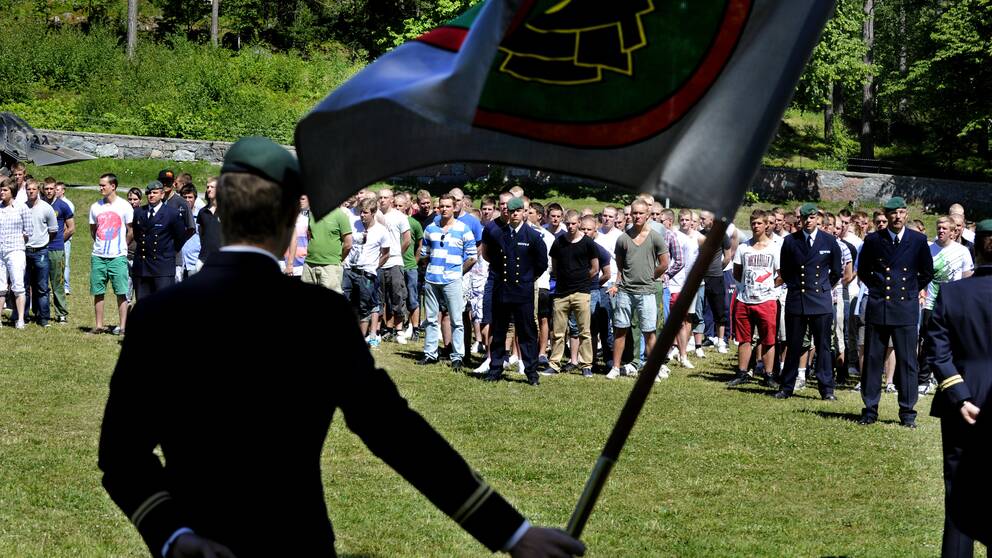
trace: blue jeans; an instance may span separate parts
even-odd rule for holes
[[[603,351],[604,359],[608,361],[612,358],[613,336],[612,311],[610,296],[605,288],[597,288],[592,290],[590,294],[591,316],[590,320],[594,344],[598,340]]]
[[[30,285],[31,293],[31,305],[33,309],[33,313],[40,325],[46,325],[50,318],[49,289],[49,278],[50,262],[47,248],[35,250],[28,248],[26,252],[26,265],[27,285]]]
[[[440,336],[439,316],[440,312],[440,299],[444,299],[449,310],[452,332],[452,341],[453,349],[450,357],[452,361],[463,359],[465,353],[464,342],[464,330],[462,320],[464,305],[461,279],[444,285],[431,283],[425,283],[425,295],[426,325],[424,351],[425,357],[434,359],[438,358],[438,343]]]
[[[344,270],[342,281],[342,287],[343,295],[351,304],[355,311],[360,322],[368,322],[374,309],[374,283],[373,276],[366,274],[359,270],[350,268]]]
[[[407,298],[407,309],[410,313],[419,308],[418,269],[404,270],[408,295]]]

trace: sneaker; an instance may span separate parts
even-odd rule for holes
[[[560,373],[553,367],[549,365],[539,369],[538,374],[545,376],[552,376]]]
[[[696,344],[693,337],[690,337],[687,344],[687,351],[691,351],[695,349],[696,348]]]
[[[486,358],[477,368],[472,371],[478,374],[487,373],[490,368],[490,358]]]
[[[706,339],[706,340],[710,345],[717,346],[723,341],[719,340],[716,336],[711,336]],[[706,344],[704,341],[704,345]]]
[[[414,333],[414,329],[412,325],[412,323],[408,323],[407,328],[403,330],[403,331],[399,333],[405,337],[409,340],[409,339],[413,338]]]
[[[799,375],[801,376],[797,376],[796,382],[795,384],[794,391],[803,390],[806,386],[806,377]]]
[[[861,391],[861,384],[859,381],[853,389],[854,391],[859,392]]]
[[[727,387],[733,387],[749,383],[751,381],[751,377],[747,374],[739,374],[735,378],[727,383]]]
[[[112,331],[111,333],[114,335],[123,335],[123,330],[119,327],[121,326],[115,326]]]
[[[485,354],[486,350],[485,345],[480,341],[475,344],[475,347],[473,352],[477,354]]]
[[[379,347],[381,343],[381,339],[378,337],[369,337],[367,342],[370,349],[374,349]]]
[[[655,379],[655,382],[659,382],[670,377],[670,369],[666,365],[662,365]]]
[[[885,388],[885,392],[888,393],[896,393],[897,391],[896,386],[892,383],[888,383]]]
[[[25,329],[25,323],[23,320],[19,320],[15,322],[15,329]]]
[[[776,390],[780,389],[780,384],[776,380],[773,375],[769,374],[762,374],[760,384],[770,388]]]
[[[515,355],[511,355],[507,361],[508,365],[514,365],[519,360],[517,356]]]
[[[690,362],[687,356],[679,358],[679,363],[683,368],[690,369],[695,369],[694,365]]]
[[[728,349],[726,343],[722,340],[721,339],[717,345],[717,352],[721,354],[725,354],[728,353]]]
[[[516,373],[519,375],[526,375],[525,370],[525,366],[522,360],[518,360],[516,364]]]
[[[394,339],[397,344],[404,345],[408,344],[409,338],[404,335],[403,332],[401,332],[396,334]]]
[[[670,349],[667,355],[667,360],[675,360],[678,355],[678,347],[673,345]]]
[[[415,364],[423,366],[428,365],[438,364],[439,362],[438,358],[434,357],[430,357],[424,356],[424,357],[415,361]],[[461,364],[461,361],[452,361],[452,365],[454,362],[458,362],[460,368]]]
[[[848,377],[851,378],[859,378],[860,376],[860,372],[856,367],[850,366],[848,368]]]
[[[637,368],[631,363],[627,363],[623,368],[622,374],[625,376],[636,376],[637,372]]]
[[[577,365],[571,362],[567,362],[562,368],[562,372],[564,373],[568,373],[578,369]]]
[[[584,367],[586,368],[582,368],[582,376],[586,378],[592,378],[593,376],[592,370],[591,367]]]
[[[695,356],[698,358],[705,358],[705,354],[702,348],[696,348],[695,351]]]
[[[458,359],[455,359],[451,360],[450,365],[451,369],[456,372],[460,372],[462,370],[463,366],[462,360]]]
[[[56,322],[62,324],[68,323],[67,322],[67,316],[59,316],[56,318]]]
[[[622,375],[620,369],[617,367],[612,367],[610,371],[606,374],[606,378],[611,380],[619,378]]]

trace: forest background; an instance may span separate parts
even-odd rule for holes
[[[259,133],[290,144],[296,121],[338,85],[377,56],[456,15],[478,0],[300,0],[281,2],[253,0],[0,0],[0,109],[17,113],[35,127],[180,138],[230,140]],[[837,8],[805,72],[765,165],[856,171],[865,166],[897,174],[986,181],[992,178],[989,136],[992,115],[992,0],[838,0]]]

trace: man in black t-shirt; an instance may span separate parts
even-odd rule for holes
[[[579,366],[586,377],[592,377],[592,349],[590,327],[590,293],[591,281],[599,274],[599,262],[597,246],[594,241],[584,235],[579,226],[580,218],[578,211],[569,210],[565,218],[567,232],[556,239],[550,251],[552,272],[556,280],[554,307],[552,350],[550,361],[550,371],[554,373],[559,372],[559,363],[563,356],[567,337],[569,313],[575,315],[579,333]]]
[[[725,296],[726,290],[724,275],[724,270],[733,258],[733,244],[729,237],[724,233],[721,244],[721,250],[716,253],[708,268],[704,278],[704,293],[706,302],[712,314],[715,335],[718,340],[717,345],[718,352],[723,353],[727,352],[724,336],[727,323],[727,312]],[[704,210],[700,215],[703,228],[700,232],[704,237],[708,235],[713,226],[714,214]],[[700,353],[703,339],[701,334],[696,334],[697,357]]]

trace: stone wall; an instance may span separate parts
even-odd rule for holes
[[[760,198],[771,201],[816,200],[875,202],[897,195],[942,212],[952,203],[963,203],[971,216],[992,216],[992,184],[879,174],[775,168],[763,168],[751,188]],[[162,159],[178,161],[204,161],[219,165],[231,142],[172,139],[53,130],[38,130],[58,143],[98,157],[125,159]],[[490,172],[487,164],[455,164],[433,166],[410,174],[424,184],[434,183],[455,184],[478,179]],[[507,175],[526,180],[531,179],[543,183],[572,183],[576,179],[519,169],[507,169]]]
[[[55,130],[38,130],[40,133],[45,134],[53,141],[61,145],[98,157],[125,159],[162,159],[182,162],[203,161],[219,165],[232,142],[174,139]],[[291,150],[295,151],[292,147],[286,146]]]

